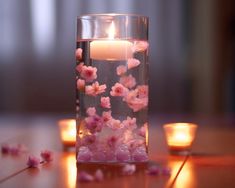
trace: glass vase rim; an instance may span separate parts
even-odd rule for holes
[[[79,16],[77,16],[77,19],[88,19],[86,20],[92,19],[93,15],[95,18],[96,16],[99,17],[104,16],[119,17],[125,17],[129,16],[127,17],[138,18],[143,18],[148,20],[150,18],[147,16],[139,14],[127,13],[94,13],[94,14],[92,13],[90,14],[83,14]]]

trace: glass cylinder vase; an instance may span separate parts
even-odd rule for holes
[[[81,16],[77,18],[76,71],[76,107],[77,115],[76,119],[77,127],[76,154],[78,163],[90,162],[99,163],[138,162],[144,162],[148,161],[148,46],[148,18],[140,15],[120,14],[92,14]]]

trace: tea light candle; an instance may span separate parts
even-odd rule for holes
[[[76,138],[76,123],[75,119],[63,119],[58,122],[60,130],[60,134],[62,142],[64,146],[75,146]]]
[[[170,124],[165,124],[164,127],[166,137],[168,146],[170,151],[189,151],[194,140],[197,127],[197,125],[196,124],[188,123],[174,123]]]
[[[112,22],[109,29],[108,30],[108,38],[105,40],[96,40],[91,42],[90,45],[90,55],[92,59],[101,60],[114,60],[116,61],[121,60],[125,60],[133,57],[133,53],[132,50],[133,44],[130,42],[126,40],[114,39],[115,35],[115,27],[113,22]]]

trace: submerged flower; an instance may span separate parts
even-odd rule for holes
[[[146,148],[144,147],[138,147],[134,150],[136,151],[133,151],[132,156],[133,160],[139,162],[147,161],[148,160],[148,156],[146,150]]]
[[[101,106],[104,108],[111,108],[110,99],[109,97],[101,97],[100,102],[101,100]]]
[[[136,81],[134,77],[131,75],[127,75],[129,76],[122,76],[120,79],[120,83],[127,88],[132,88],[136,85]]]
[[[85,118],[85,123],[86,127],[91,133],[100,132],[102,130],[103,124],[103,119],[97,115],[93,116],[92,116]]]
[[[126,146],[124,145],[122,145],[118,147],[115,152],[116,158],[117,160],[121,162],[125,162],[130,161],[131,157],[130,152]]]
[[[28,159],[27,163],[28,167],[38,167],[38,166],[40,163],[40,159],[37,157],[33,156],[29,156]]]
[[[90,82],[97,78],[97,69],[96,67],[88,66],[84,66],[86,65],[82,66],[82,69],[80,73],[80,76],[86,80],[88,82]]]
[[[137,85],[137,89],[136,87],[138,94],[139,98],[143,98],[148,97],[148,86],[146,85],[139,85],[138,87]]]
[[[137,128],[136,119],[137,118],[132,118],[128,116],[127,119],[122,122],[125,128],[132,129],[133,129]]]
[[[80,74],[83,68],[84,64],[84,63],[83,62],[79,63],[76,67],[76,69]]]
[[[149,45],[147,41],[135,41],[133,45],[132,50],[134,52],[141,52],[145,51],[148,47]]]
[[[107,126],[114,130],[120,129],[123,128],[123,125],[120,120],[112,119],[107,122]]]
[[[77,88],[82,91],[86,90],[85,89],[85,80],[79,79],[77,81]]]
[[[81,171],[78,175],[78,181],[83,182],[89,182],[94,181],[94,177],[90,174],[84,171]]]
[[[84,146],[83,146],[81,147],[80,147],[77,155],[77,159],[80,163],[80,161],[85,162],[87,162],[91,160],[92,154],[92,153],[88,147]]]
[[[104,175],[101,169],[100,169],[96,170],[96,171],[94,175],[95,180],[99,182],[102,181],[103,181],[104,177]]]
[[[107,122],[112,119],[111,112],[112,111],[107,111],[106,113],[105,110],[102,114],[102,116],[103,122]]]
[[[112,91],[110,91],[110,95],[113,96],[125,96],[128,91],[128,89],[121,84],[120,83],[116,83],[112,88]]]
[[[91,85],[85,86],[85,93],[88,95],[95,96],[104,92],[105,92],[106,86],[106,84],[100,85],[99,84],[97,81]]]
[[[132,164],[128,164],[124,165],[124,167],[122,169],[122,174],[125,175],[132,175],[136,170],[136,165]]]
[[[117,75],[119,75],[119,76],[125,73],[126,73],[127,69],[127,67],[123,65],[121,65],[117,67],[116,70]]]
[[[85,145],[89,145],[95,143],[96,139],[96,135],[92,134],[94,135],[88,135],[83,138],[83,144]]]
[[[49,162],[53,160],[53,152],[48,150],[43,150],[45,151],[42,151],[40,155],[41,155],[42,159],[47,162]]]
[[[114,135],[113,135],[109,137],[108,137],[107,141],[107,145],[112,148],[115,146],[118,140],[118,137]]]
[[[89,107],[88,109],[87,107],[86,113],[90,116],[94,116],[96,114],[96,110],[95,107]]]
[[[140,63],[140,61],[139,60],[134,58],[131,58],[127,60],[128,69],[131,69],[138,66]]]
[[[138,134],[139,135],[145,138],[146,136],[146,135],[148,124],[146,123],[139,129]]]
[[[77,60],[81,60],[82,58],[82,51],[84,51],[80,48],[77,48],[75,54],[75,56]]]

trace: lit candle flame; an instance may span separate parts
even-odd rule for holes
[[[109,40],[110,39],[114,39],[115,35],[115,26],[113,21],[112,21],[107,33],[108,35]]]

